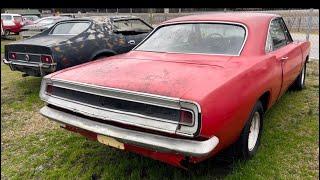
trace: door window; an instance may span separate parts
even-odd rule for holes
[[[284,46],[288,43],[287,39],[286,34],[282,25],[281,24],[280,19],[275,19],[274,21],[273,19],[270,25],[270,39],[272,43],[273,47],[273,51],[274,50],[278,49]]]

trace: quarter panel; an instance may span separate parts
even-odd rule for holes
[[[202,110],[202,124],[200,134],[200,136],[210,138],[208,137],[216,136],[219,138],[220,142],[217,149],[221,149],[226,147],[235,142],[239,136],[241,131],[245,124],[254,105],[262,94],[269,90],[271,94],[269,108],[276,101],[281,87],[281,65],[276,60],[274,56],[267,55],[263,57],[247,58],[241,58],[233,62],[239,62],[239,66],[233,68],[242,69],[239,73],[234,75],[232,79],[226,80],[226,82],[218,88],[211,91],[208,95],[201,99],[194,98],[196,93],[200,93],[195,91],[186,93],[183,98],[188,99],[188,98],[199,102]],[[210,86],[210,82],[205,82],[204,78],[202,86]],[[234,69],[235,74],[238,70]]]

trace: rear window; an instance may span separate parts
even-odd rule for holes
[[[153,29],[151,28],[141,21],[137,19],[132,19],[130,20],[120,20],[113,22],[113,25],[115,30],[120,32],[127,31],[137,31],[137,32],[141,31],[145,32],[146,31],[150,31]]]
[[[68,22],[64,23],[61,23],[55,26],[51,33],[53,35],[64,34],[75,35],[79,34],[84,31],[89,27],[90,23],[91,22]]]
[[[136,48],[136,50],[146,51],[161,52],[195,53],[215,54],[236,55],[240,54],[241,49],[244,43],[246,35],[246,30],[242,26],[234,24],[214,23],[187,23],[185,24],[177,24],[164,26],[159,28],[144,41],[141,45]]]
[[[1,19],[6,20],[11,20],[12,18],[12,16],[8,15],[1,15]]]

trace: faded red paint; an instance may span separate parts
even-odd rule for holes
[[[207,139],[216,135],[219,139],[219,143],[212,153],[206,157],[198,158],[191,157],[190,161],[196,163],[214,155],[221,150],[229,146],[237,140],[254,105],[264,93],[269,92],[268,109],[274,104],[299,74],[310,50],[310,42],[295,42],[268,54],[264,52],[269,23],[271,19],[278,16],[266,14],[259,15],[252,13],[231,14],[224,13],[222,14],[200,15],[177,18],[164,23],[169,23],[185,21],[226,21],[243,23],[248,29],[248,38],[240,56],[230,56],[172,53],[164,53],[133,51],[128,53],[107,58],[55,73],[48,77],[128,90],[181,98],[197,102],[201,105],[202,124],[199,136]],[[181,155],[170,154],[170,155],[140,148],[134,148],[129,145],[125,145],[132,151],[176,165],[183,159]],[[288,56],[288,60],[279,60],[284,56]]]

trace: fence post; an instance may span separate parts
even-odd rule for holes
[[[306,40],[309,41],[310,31],[311,33],[311,28],[312,14],[313,9],[310,9],[309,12],[309,14],[307,22],[307,31]]]

